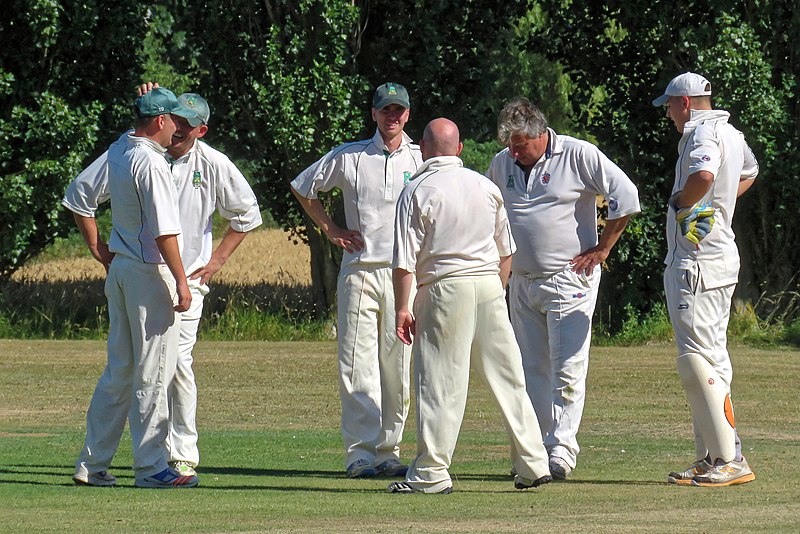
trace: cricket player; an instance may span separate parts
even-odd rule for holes
[[[480,174],[464,168],[458,156],[462,149],[456,124],[442,117],[426,125],[421,146],[424,164],[399,198],[395,223],[394,277],[397,336],[409,345],[415,335],[413,353],[417,408],[417,456],[407,473],[405,481],[392,483],[388,491],[395,493],[451,493],[452,481],[448,472],[465,410],[471,361],[488,385],[499,407],[510,442],[517,490],[536,487],[551,480],[546,452],[533,408],[525,390],[520,353],[508,318],[504,290],[508,277],[514,245],[500,190]],[[413,316],[408,305],[415,274],[418,287]]]
[[[108,246],[109,254],[113,255],[105,285],[109,311],[108,363],[95,389],[87,414],[86,436],[73,479],[78,485],[113,486],[117,480],[108,471],[123,431],[126,415],[130,424],[136,486],[152,488],[194,487],[198,484],[197,476],[184,476],[168,466],[166,443],[169,431],[167,390],[175,373],[180,327],[180,313],[190,309],[192,298],[181,259],[180,226],[176,188],[164,155],[176,130],[175,117],[188,114],[171,91],[159,87],[135,100],[136,128],[126,142],[112,145],[107,155],[108,191],[112,204],[112,229]]]
[[[711,83],[699,74],[688,72],[676,77],[669,82],[664,94],[653,101],[654,106],[666,106],[666,116],[671,119],[681,136],[678,146],[679,157],[675,167],[675,181],[668,204],[667,227],[668,252],[665,261],[664,283],[668,307],[678,351],[677,366],[690,406],[695,437],[696,461],[684,471],[669,473],[668,482],[681,485],[710,486],[718,487],[746,483],[756,478],[741,450],[741,444],[735,426],[731,395],[732,367],[727,348],[726,333],[730,315],[731,300],[738,278],[740,260],[731,225],[737,198],[750,188],[759,171],[758,164],[742,133],[730,124],[728,111],[714,110],[711,104]]]
[[[378,129],[371,139],[343,144],[328,153],[297,176],[291,184],[292,191],[306,212],[333,244],[344,249],[337,287],[339,388],[342,408],[341,426],[345,451],[345,466],[348,477],[403,476],[408,467],[400,462],[400,444],[409,406],[409,383],[410,351],[396,338],[391,270],[395,205],[401,190],[422,163],[419,149],[403,131],[410,114],[410,101],[406,88],[390,81],[378,87],[374,94],[371,113]],[[317,195],[335,188],[342,190],[347,228],[340,228],[325,211]]]
[[[195,344],[205,296],[209,293],[208,281],[224,264],[250,231],[261,225],[262,221],[255,194],[238,168],[223,154],[201,141],[208,131],[210,112],[208,104],[199,94],[186,93],[177,98],[185,116],[175,118],[176,130],[164,155],[178,190],[179,217],[183,242],[182,259],[192,297],[191,309],[182,312],[177,367],[174,379],[169,390],[170,430],[167,442],[170,466],[184,475],[193,476],[199,462],[198,437],[196,424],[197,388],[192,366],[193,362],[192,350]],[[108,155],[115,147],[127,145],[128,133],[124,133],[111,147],[76,178],[68,188],[62,204],[72,211],[77,225],[94,257],[107,268],[113,258],[98,232],[95,217],[98,206],[109,198]],[[217,249],[213,249],[212,223],[215,211],[230,222],[228,228]],[[143,84],[138,91],[144,95],[159,84]]]
[[[522,355],[527,390],[535,409],[549,456],[549,469],[555,479],[566,479],[576,466],[579,449],[577,437],[584,406],[592,321],[601,275],[601,264],[608,256],[624,230],[631,215],[640,211],[637,189],[625,173],[592,144],[569,136],[559,135],[549,127],[542,112],[525,98],[517,98],[504,107],[499,116],[498,139],[506,148],[495,156],[486,174],[502,192],[517,247],[509,287],[511,320]],[[609,203],[605,226],[598,239],[596,199],[599,194]]]

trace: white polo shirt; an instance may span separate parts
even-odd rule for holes
[[[445,277],[470,276],[499,274],[499,257],[512,255],[515,248],[501,193],[497,187],[478,173],[465,168],[458,157],[442,156],[426,160],[398,200],[395,224],[395,247],[392,267],[415,273],[418,285],[429,284]]]
[[[758,164],[742,133],[728,123],[729,113],[721,110],[692,110],[690,120],[684,127],[684,131],[678,146],[679,157],[675,169],[676,180],[672,190],[673,194],[683,189],[689,176],[700,171],[707,171],[714,175],[714,182],[699,203],[710,203],[715,210],[715,221],[711,232],[697,245],[680,235],[674,209],[668,209],[667,226],[668,253],[664,262],[669,266],[681,269],[690,268],[695,261],[703,261],[703,278],[707,288],[722,287],[737,282],[740,263],[734,232],[731,227],[740,179],[755,179],[759,171]]]
[[[183,245],[181,256],[187,274],[206,264],[210,259],[213,249],[212,225],[214,212],[218,210],[221,216],[230,221],[230,228],[240,232],[248,232],[263,223],[255,195],[246,179],[227,156],[198,139],[191,150],[175,161],[164,152],[177,190]],[[98,206],[109,199],[107,161],[109,152],[119,145],[127,145],[128,133],[125,133],[102,155],[88,167],[69,185],[61,204],[74,212],[87,217],[94,217]]]
[[[108,188],[112,204],[112,229],[109,241],[109,251],[144,263],[164,263],[154,238],[169,235],[179,235],[181,231],[177,205],[177,194],[171,173],[163,156],[166,150],[151,139],[129,136],[126,144],[116,143],[108,151]]]
[[[598,244],[596,196],[602,195],[608,202],[608,220],[641,212],[637,188],[624,172],[592,144],[569,136],[558,135],[548,127],[549,139],[545,153],[534,165],[527,182],[523,171],[507,149],[497,153],[486,174],[502,191],[512,230],[518,249],[514,256],[512,268],[514,273],[536,277],[547,277],[566,268],[574,257]]]
[[[353,264],[381,264],[389,267],[392,261],[395,207],[397,199],[404,187],[422,164],[420,149],[404,132],[401,146],[390,154],[378,130],[371,139],[344,144],[331,151],[297,176],[291,184],[292,188],[306,198],[316,199],[319,192],[325,192],[337,187],[342,191],[347,229],[360,231],[365,248],[353,253],[344,252],[341,265],[342,269]]]

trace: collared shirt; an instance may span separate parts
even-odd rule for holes
[[[146,263],[165,263],[155,242],[156,237],[181,234],[177,205],[177,194],[171,173],[163,156],[165,149],[150,139],[132,136],[127,136],[126,143],[114,143],[108,153],[108,189],[112,205],[112,229],[109,241],[109,251]]]
[[[247,181],[235,165],[223,154],[198,139],[190,151],[177,160],[173,160],[163,151],[177,190],[179,215],[183,245],[181,256],[187,275],[209,262],[213,250],[212,235],[213,214],[217,209],[221,216],[230,221],[230,228],[240,232],[247,232],[259,226],[262,220],[255,195]],[[109,199],[108,176],[108,155],[115,147],[127,145],[128,133],[124,133],[111,147],[80,174],[69,186],[61,204],[74,212],[87,217],[94,217],[98,206]]]
[[[316,199],[319,192],[325,192],[335,188],[341,189],[343,197],[347,229],[359,231],[364,242],[364,248],[351,254],[344,250],[341,269],[354,264],[377,264],[387,266],[392,263],[393,239],[393,224],[397,199],[406,184],[422,163],[419,147],[404,133],[402,143],[398,149],[390,154],[378,130],[371,139],[344,144],[331,151],[297,176],[291,184],[292,188],[305,198]]]
[[[740,261],[731,224],[734,213],[740,179],[755,179],[759,171],[758,164],[742,133],[728,123],[729,113],[721,110],[692,110],[690,120],[685,124],[683,133],[678,145],[678,160],[675,167],[675,182],[672,190],[673,194],[684,189],[688,176],[700,171],[707,171],[714,175],[714,180],[709,190],[698,203],[710,203],[715,210],[715,220],[711,232],[697,245],[679,234],[675,210],[668,208],[667,227],[668,254],[664,262],[670,266],[683,269],[690,268],[695,261],[703,261],[703,278],[709,289],[737,283]]]
[[[549,138],[545,153],[534,165],[527,180],[524,172],[506,148],[495,156],[486,174],[502,191],[512,230],[518,249],[514,256],[512,268],[514,273],[537,277],[549,276],[566,268],[574,257],[598,244],[596,196],[602,195],[608,203],[608,219],[611,220],[641,212],[637,188],[624,172],[592,144],[569,136],[559,135],[548,128]]]
[[[499,273],[499,258],[511,255],[515,248],[501,193],[497,187],[480,174],[464,167],[460,159],[453,155],[427,159],[398,200],[395,222],[395,248],[392,266],[415,273],[418,285],[429,284],[446,277],[490,275]]]

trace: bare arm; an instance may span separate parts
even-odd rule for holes
[[[611,220],[607,220],[597,245],[578,255],[572,261],[572,270],[578,274],[590,274],[596,266],[602,263],[608,256],[624,230],[630,218],[630,215]]]
[[[173,309],[178,312],[183,312],[189,309],[192,300],[180,255],[178,241],[176,235],[163,235],[155,239],[158,248],[176,282],[176,288],[178,299],[178,303]]]
[[[737,198],[743,194],[754,184],[755,180],[751,179],[742,178],[739,182],[737,190]]]
[[[707,171],[697,171],[689,176],[683,189],[673,201],[675,208],[685,208],[690,207],[697,203],[707,193],[714,181],[714,175]]]
[[[396,332],[399,339],[406,345],[410,345],[415,334],[415,321],[409,309],[408,304],[409,299],[413,282],[413,273],[396,267],[393,271],[393,281],[396,315]]]
[[[502,256],[500,259],[500,271],[499,275],[504,288],[507,287],[508,281],[511,273],[512,259],[512,255]]]
[[[362,250],[364,245],[363,240],[359,232],[341,228],[333,222],[318,199],[309,199],[298,193],[292,186],[291,190],[305,211],[324,233],[330,242],[337,246],[339,246],[350,252]]]
[[[100,237],[95,217],[87,217],[73,212],[75,222],[89,250],[94,258],[100,263],[101,262],[107,273],[114,254],[109,251],[108,246]]]
[[[249,232],[239,232],[229,227],[220,243],[212,255],[208,263],[190,274],[189,278],[194,279],[200,278],[201,284],[206,284],[222,267],[232,254],[245,238]]]

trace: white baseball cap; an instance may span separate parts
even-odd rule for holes
[[[663,95],[651,101],[654,106],[663,106],[671,96],[711,96],[711,83],[704,77],[696,73],[688,72],[671,79]]]

